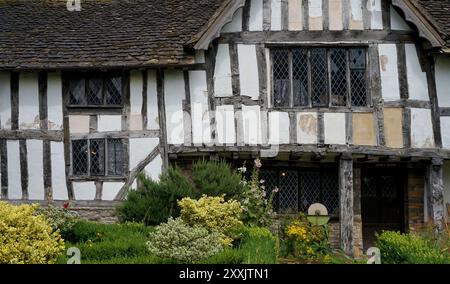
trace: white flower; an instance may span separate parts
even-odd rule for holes
[[[243,167],[238,168],[238,171],[242,173],[246,173],[247,169],[244,165]]]
[[[264,184],[265,182],[265,180],[261,179],[260,182],[260,184]]]
[[[275,191],[275,193],[279,192],[279,188],[277,187],[276,186],[273,190],[274,193]]]
[[[261,160],[259,159],[255,159],[254,163],[255,161],[255,165],[257,168],[261,168],[262,166]]]

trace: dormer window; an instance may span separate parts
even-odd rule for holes
[[[295,47],[297,48],[272,48],[272,103],[275,108],[316,107],[368,107],[368,88],[367,53],[365,48],[326,48],[322,47],[306,48]]]

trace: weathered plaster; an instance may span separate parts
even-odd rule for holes
[[[429,101],[428,87],[427,82],[426,73],[422,71],[415,45],[413,44],[405,44],[406,58],[407,72],[409,95],[410,99],[420,100],[424,100]]]
[[[323,17],[322,4],[322,0],[308,0],[309,2],[309,30],[323,30]]]
[[[270,112],[268,117],[269,125],[269,144],[275,145],[288,144],[290,143],[289,122],[290,124],[289,114],[286,112]]]
[[[184,143],[184,135],[183,110],[182,103],[185,98],[185,91],[184,78],[183,71],[173,70],[166,70],[165,73],[165,80],[164,87],[166,119],[167,139],[168,144],[175,144],[179,145]]]
[[[152,130],[157,130],[160,128],[159,121],[158,107],[157,98],[157,92],[156,71],[154,70],[148,70],[148,74],[147,97],[147,129]]]
[[[318,117],[317,113],[313,112],[306,112],[304,113],[297,113],[297,140],[298,144],[317,144],[318,140]]]
[[[243,8],[239,8],[235,13],[231,22],[226,24],[222,29],[222,33],[241,32],[242,30],[243,12]]]
[[[232,145],[236,143],[235,120],[235,116],[234,109],[233,105],[222,105],[216,107],[216,120],[217,140],[219,144],[224,145]]]
[[[66,180],[65,166],[64,155],[64,144],[61,142],[51,142],[51,160],[52,182],[52,188],[53,192],[52,197],[55,200],[67,200],[68,196]]]
[[[303,17],[302,0],[290,0],[288,4],[289,10],[289,14],[288,29],[292,31],[299,31],[303,29]],[[331,1],[335,1],[337,0],[333,0]]]
[[[119,131],[123,130],[122,129],[121,122],[122,124],[122,116],[120,115],[99,115],[98,118],[98,132]]]
[[[386,146],[392,148],[403,148],[404,144],[403,137],[403,129],[402,125],[403,117],[403,108],[384,108],[384,130]]]
[[[48,129],[53,130],[62,130],[63,126],[62,99],[62,91],[61,72],[49,72],[47,79],[47,109],[48,125]]]
[[[349,29],[354,30],[360,30],[364,29],[363,18],[363,0],[350,0],[350,12],[349,25]]]
[[[142,130],[143,128],[142,105],[143,107],[143,86],[142,71],[131,71],[130,74],[130,124],[129,126],[130,130]]]
[[[325,144],[331,145],[334,144],[342,145],[346,144],[346,124],[345,113],[324,113],[324,124]]]
[[[449,149],[450,151],[450,117],[441,117],[441,131],[443,148]]]
[[[96,191],[96,187],[94,182],[73,182],[73,187],[75,199],[81,201],[85,200],[86,201],[90,201],[95,200]]]
[[[70,133],[73,134],[78,134],[89,133],[89,125],[90,117],[86,115],[69,115],[69,125]]]
[[[250,12],[249,25],[249,30],[252,31],[262,31],[263,29],[263,1],[261,0],[251,0]]]
[[[7,143],[7,147],[8,169],[8,199],[22,199],[21,177],[20,162],[20,152],[19,141],[15,141],[9,140]]]
[[[11,127],[11,94],[10,77],[10,73],[6,72],[0,72],[0,129],[10,129]]]
[[[282,0],[271,0],[271,30],[274,31],[280,31],[282,28],[282,9],[281,4]]]
[[[343,15],[342,13],[343,9],[342,4],[342,0],[329,0],[329,29],[332,30],[343,30]]]
[[[383,28],[381,0],[368,0],[367,3],[367,8],[371,13],[371,29],[374,30],[382,30]]]
[[[104,184],[103,182],[102,200],[107,201],[113,201],[124,185],[124,183],[105,182]]]
[[[19,80],[19,129],[40,129],[39,108],[39,96],[38,77],[38,73],[20,73]]]
[[[391,29],[392,30],[411,31],[411,29],[404,19],[399,15],[399,13],[395,10],[393,6],[391,6],[390,9]]]
[[[229,44],[219,44],[218,47],[216,58],[215,70],[214,75],[214,81],[215,97],[227,97],[233,95],[232,88],[231,69],[231,65],[229,49]]]
[[[159,178],[162,172],[162,168],[163,162],[160,154],[157,157],[144,168],[144,171],[148,177],[155,181],[159,181]]]
[[[208,105],[208,95],[206,73],[205,71],[189,71],[190,90],[191,100],[192,133],[193,144],[211,143],[210,119]]]
[[[446,56],[437,56],[435,69],[436,83],[437,92],[439,104],[440,107],[450,107],[450,57]]]
[[[411,146],[414,148],[434,148],[435,146],[432,120],[431,115],[431,111],[428,109],[423,109],[411,108]]]
[[[256,145],[261,144],[261,114],[259,106],[247,106],[243,105],[242,108],[243,125],[244,133],[244,143],[248,145]]]
[[[241,96],[248,96],[255,100],[259,99],[259,86],[258,67],[256,53],[256,49],[255,45],[249,45],[239,44],[238,47],[239,73],[240,78]]]
[[[377,143],[374,122],[374,117],[373,113],[353,113],[352,117],[353,123],[352,121],[353,129],[353,145],[372,146],[376,146]]]
[[[29,181],[28,192],[30,200],[44,200],[45,198],[44,182],[43,177],[43,142],[38,140],[26,140],[27,147],[28,167],[28,177]],[[19,182],[18,180],[12,182]]]
[[[134,138],[129,140],[129,167],[130,171],[134,169],[141,162],[148,156],[159,143],[159,138]]]
[[[381,78],[382,96],[385,101],[393,101],[400,100],[400,93],[398,69],[398,62],[397,49],[395,44],[378,44],[379,51],[380,71]]]

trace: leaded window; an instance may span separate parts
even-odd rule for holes
[[[92,74],[88,73],[86,74],[72,74],[68,75],[69,100],[69,105],[78,107],[89,106],[122,106],[122,95],[123,91],[122,78],[120,74],[106,73]]]
[[[302,48],[276,48],[272,50],[272,67],[273,107],[280,107],[340,107],[361,107],[368,106],[368,97],[367,86],[368,82],[367,59],[367,53],[365,48],[327,48],[323,47],[313,48]]]
[[[124,172],[123,170],[124,166],[123,144],[122,139],[84,139],[80,140],[72,140],[72,175],[77,176],[122,176]]]
[[[261,171],[261,177],[265,183],[267,194],[268,197],[272,191],[276,186],[279,190],[275,197],[273,206],[278,213],[295,213],[301,211],[306,212],[310,205],[317,203],[321,203],[326,206],[330,214],[337,215],[339,208],[339,192],[338,173],[336,168],[328,168],[305,169],[294,170],[290,169],[284,170],[283,169],[265,170]]]

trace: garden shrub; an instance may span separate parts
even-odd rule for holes
[[[177,205],[177,200],[186,197],[194,197],[193,188],[189,181],[178,168],[170,168],[165,173],[160,176],[159,182],[154,181],[142,174],[138,176],[140,186],[137,190],[129,192],[126,200],[117,208],[118,217],[121,222],[129,221],[134,222],[143,222],[147,225],[156,225],[166,221],[170,217],[176,217],[180,214]]]
[[[404,234],[397,232],[389,231],[385,231],[377,235],[376,246],[381,250],[381,261],[385,264],[446,264],[450,263],[450,257],[447,251],[439,249],[431,244],[424,238],[420,236],[412,234]]]
[[[214,197],[204,196],[198,200],[196,200],[189,198],[184,198],[180,201],[178,203],[181,209],[181,217],[183,221],[192,226],[198,225],[202,226],[210,231],[219,233],[225,245],[229,245],[233,242],[234,229],[242,225],[240,219],[242,211],[242,208],[239,202],[232,200],[225,201],[223,196],[221,197]]]
[[[225,195],[225,200],[236,199],[241,195],[244,190],[244,186],[241,180],[241,176],[234,170],[230,166],[230,165],[223,161],[209,161],[201,160],[193,164],[192,177],[193,183],[199,194],[211,196],[220,196]]]
[[[64,249],[64,241],[58,232],[54,231],[43,215],[36,215],[35,212],[39,205],[28,205],[14,206],[4,202],[0,202],[0,263],[5,264],[47,264],[54,263],[59,255]]]
[[[34,214],[43,215],[47,221],[52,227],[54,231],[59,230],[62,235],[64,232],[69,231],[74,225],[79,217],[77,213],[71,211],[67,208],[63,207],[61,208],[53,205],[49,205],[48,207],[38,207]]]
[[[147,243],[149,251],[153,254],[164,259],[169,259],[184,263],[195,263],[206,259],[222,251],[223,249],[223,244],[219,233],[215,232],[211,232],[206,228],[199,225],[190,226],[180,218],[175,219],[169,218],[168,222],[160,225],[155,228],[155,231],[150,234],[150,239]]]
[[[244,230],[243,235],[240,246],[240,249],[243,256],[243,264],[272,264],[277,263],[278,256],[279,250],[279,245],[278,240],[267,228],[253,227],[249,227]]]

